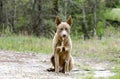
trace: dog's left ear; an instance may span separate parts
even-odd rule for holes
[[[71,27],[72,23],[72,17],[70,15],[67,21],[67,22]]]

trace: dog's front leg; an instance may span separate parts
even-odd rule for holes
[[[69,64],[70,58],[70,54],[68,52],[68,54],[65,61],[65,73],[69,73]]]
[[[59,57],[57,49],[56,48],[55,57],[55,72],[58,73],[59,73]]]

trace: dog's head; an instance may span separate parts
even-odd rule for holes
[[[56,20],[55,21],[57,25],[57,31],[56,31],[59,36],[63,39],[68,37],[70,34],[70,29],[72,22],[72,17],[70,15],[69,17],[67,21],[68,22],[61,22],[60,18],[57,16],[56,15]]]

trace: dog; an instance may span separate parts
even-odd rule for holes
[[[57,26],[57,29],[53,39],[53,50],[54,54],[52,55],[50,60],[52,64],[54,67],[55,68],[51,68],[47,70],[50,71],[55,71],[56,73],[63,72],[61,73],[65,73],[69,72],[68,73],[72,70],[73,66],[74,63],[73,58],[71,55],[72,44],[70,36],[70,30],[72,23],[72,18],[70,15],[69,17],[67,21],[68,22],[61,22],[60,18],[58,17],[60,16],[56,16],[56,18],[55,22]]]

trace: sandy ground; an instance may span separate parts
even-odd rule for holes
[[[91,72],[88,68],[88,71],[86,68],[86,70],[81,67],[84,67],[84,64],[87,64],[90,68],[94,69],[94,72],[92,74],[94,77],[104,77],[113,76],[114,74],[114,73],[109,71],[110,69],[111,63],[110,63],[106,61],[102,62],[98,60],[96,61],[95,61],[92,59],[83,59],[78,57],[77,59],[77,57],[75,58],[74,56],[75,64],[73,71],[71,71],[70,75],[62,74],[63,73],[57,74],[54,72],[47,72],[46,69],[51,67],[51,64],[49,60],[50,58],[50,54],[47,55],[47,54],[28,53],[16,52],[10,51],[6,51],[0,50],[0,79],[77,79],[75,78],[80,79],[82,79],[83,76],[87,76],[91,74]]]

